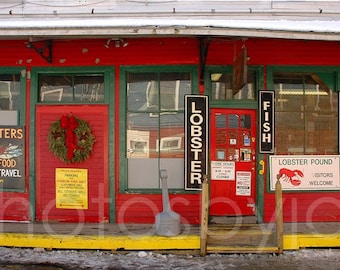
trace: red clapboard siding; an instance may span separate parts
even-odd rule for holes
[[[340,194],[337,192],[311,192],[289,193],[283,192],[283,210],[284,222],[311,222],[336,221],[340,221]],[[266,192],[264,198],[264,221],[266,222],[275,221],[275,194]]]
[[[36,134],[36,210],[37,220],[50,220],[80,222],[84,221],[93,222],[105,221],[109,219],[108,195],[108,130],[107,122],[108,116],[107,106],[79,106],[37,106],[36,123],[37,128]],[[47,139],[48,132],[51,124],[63,115],[71,112],[76,116],[88,121],[92,128],[92,132],[96,139],[93,152],[89,159],[81,163],[71,164],[64,163],[57,158],[49,151]],[[55,168],[84,168],[88,169],[88,209],[84,210],[64,209],[56,209],[55,204],[56,191],[55,188]]]
[[[155,216],[159,213],[163,211],[162,200],[162,195],[159,194],[155,195],[144,195],[122,194],[118,194],[116,198],[116,219],[117,223],[155,223]],[[181,222],[187,224],[187,223],[196,224],[200,222],[200,194],[171,194],[169,197],[172,210],[178,213],[181,217]]]
[[[30,206],[30,205],[27,193],[9,192],[1,192],[0,195],[0,202],[1,200],[0,209],[0,220],[4,220],[23,221],[29,220]]]
[[[340,45],[338,42],[316,41],[290,40],[280,39],[249,39],[243,43],[239,41],[223,40],[212,41],[209,50],[207,60],[207,65],[230,65],[233,63],[233,59],[241,52],[242,45],[247,46],[247,53],[249,58],[248,65],[260,65],[264,66],[269,65],[301,65],[306,66],[310,65],[314,66],[317,65],[326,66],[339,65],[340,53]]]

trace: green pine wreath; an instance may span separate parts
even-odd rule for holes
[[[79,163],[87,160],[92,152],[95,141],[95,136],[92,134],[90,125],[87,121],[71,115],[75,119],[77,123],[77,127],[71,131],[75,134],[75,137],[77,142],[76,147],[73,151],[72,159],[68,157],[68,149],[66,143],[67,138],[67,134],[66,130],[61,127],[61,123],[62,119],[57,120],[51,124],[49,131],[48,137],[49,149],[54,155],[62,161],[66,163]],[[66,117],[70,118],[70,116]]]

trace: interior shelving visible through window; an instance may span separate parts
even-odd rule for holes
[[[334,72],[285,72],[273,72],[273,83],[275,91],[275,154],[283,154],[296,155],[300,154],[309,155],[315,155],[338,154],[338,132],[339,128],[338,115],[339,104],[338,94],[335,90],[335,79]]]

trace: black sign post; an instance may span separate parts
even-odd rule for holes
[[[274,153],[274,91],[259,91],[259,122],[260,126],[259,139],[260,145],[259,149],[260,153]]]
[[[200,190],[203,178],[208,172],[208,127],[209,129],[208,121],[209,111],[208,100],[208,96],[194,95],[185,95],[185,133],[186,137],[185,150],[185,190]]]
[[[17,191],[25,191],[25,143],[24,128],[20,126],[0,126],[0,189],[4,190]]]

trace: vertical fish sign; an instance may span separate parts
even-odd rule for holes
[[[259,143],[260,141],[260,153],[274,153],[274,96],[274,91],[259,91],[259,110],[260,138]]]
[[[209,103],[208,96],[196,95],[185,95],[185,134],[186,138],[185,143],[185,190],[200,190],[204,175],[208,174],[208,136],[208,132],[209,126],[208,122],[209,110]]]

